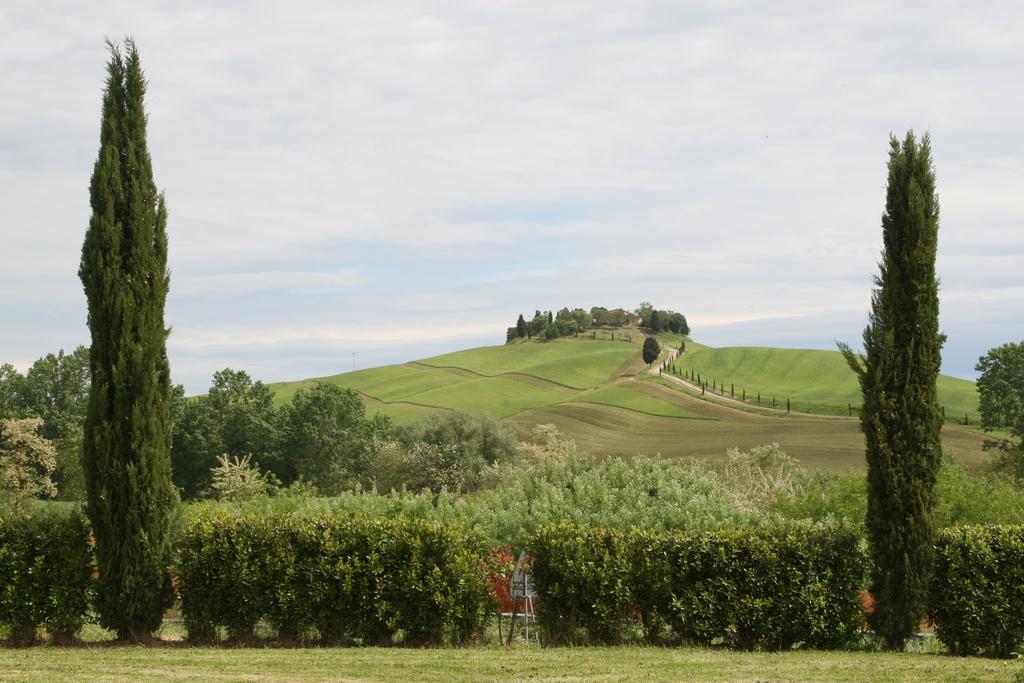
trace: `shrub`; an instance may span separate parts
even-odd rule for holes
[[[626,532],[561,525],[543,528],[530,541],[535,580],[541,597],[540,622],[552,640],[577,641],[582,630],[591,643],[612,643],[622,639],[626,616],[641,616],[647,640],[655,637],[662,621],[670,625],[677,638],[702,644],[718,642],[737,648],[788,649],[798,644],[816,648],[836,648],[847,644],[857,636],[863,620],[858,596],[866,576],[866,556],[859,536],[850,529],[830,526],[789,525],[785,527],[683,534],[658,534],[636,530]]]
[[[577,629],[585,629],[589,643],[617,643],[620,639],[624,612],[631,599],[633,578],[627,554],[628,533],[612,529],[590,529],[565,525],[558,525],[541,528],[529,542],[528,551],[534,561],[533,576],[542,598],[538,619],[551,643],[577,643]]]
[[[981,654],[1006,657],[1024,640],[1024,526],[952,527],[940,532],[937,541],[935,570],[930,592],[930,615],[940,640],[955,654],[968,655]]]
[[[218,466],[211,470],[211,488],[216,498],[222,500],[248,500],[268,495],[277,488],[275,478],[271,475],[267,475],[261,472],[257,466],[251,462],[251,457],[247,455],[240,458],[222,454],[218,459]]]
[[[733,648],[750,649],[756,646],[774,650],[789,649],[798,644],[814,648],[838,648],[851,642],[858,634],[864,619],[858,598],[866,577],[867,560],[860,536],[850,529],[833,526],[789,525],[751,530],[710,532],[696,536],[670,537],[667,552],[670,566],[671,606],[667,617],[678,635],[686,640],[707,644],[720,639]]]
[[[283,638],[300,638],[316,631],[324,642],[347,644],[385,644],[400,640],[408,644],[461,643],[478,633],[489,608],[491,598],[483,565],[475,550],[479,542],[457,528],[422,521],[328,514],[312,517],[240,514],[220,506],[200,509],[187,524],[179,546],[183,617],[190,641],[214,642],[221,626],[235,638],[251,638],[256,623],[265,618]]]
[[[628,459],[616,457],[601,460],[574,454],[569,449],[562,458],[543,460],[509,473],[502,487],[476,497],[461,507],[469,521],[484,531],[492,545],[507,543],[518,549],[543,526],[565,522],[579,527],[628,529],[634,527],[657,531],[685,530],[700,531],[730,525],[742,526],[760,523],[763,518],[737,508],[716,473],[703,468],[680,467],[657,459],[640,457]]]
[[[54,443],[38,434],[44,420],[38,418],[0,419],[0,489],[6,495],[17,498],[27,498],[35,496],[53,497],[58,492],[52,478],[57,463]]]
[[[786,454],[777,443],[753,447],[748,453],[733,447],[727,450],[725,461],[720,470],[721,477],[739,509],[752,511],[767,510],[775,500],[792,500],[802,493],[811,477],[808,471],[800,467],[798,460]]]
[[[35,641],[39,628],[44,628],[56,643],[71,640],[85,622],[92,585],[92,553],[86,519],[77,506],[35,504],[8,508],[0,511],[0,624],[9,628],[11,641],[17,645],[27,645]]]
[[[966,525],[989,524],[1015,524],[1024,519],[1024,490],[1014,484],[1012,478],[997,472],[971,472],[964,463],[947,451],[943,459],[936,486],[937,502],[934,512],[934,523],[937,528]]]

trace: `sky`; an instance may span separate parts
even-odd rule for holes
[[[166,307],[172,375],[192,393],[205,390],[214,371],[232,366],[267,382],[318,376],[498,342],[521,311],[597,306],[634,308],[642,301],[686,314],[696,340],[713,345],[761,345],[831,349],[838,338],[859,346],[879,257],[889,135],[931,132],[941,210],[938,262],[945,373],[972,378],[978,357],[994,346],[1024,338],[1024,127],[1024,7],[1015,2],[704,2],[430,2],[63,2],[4,0],[0,12],[0,360],[23,369],[44,354],[88,342],[84,295],[76,273],[89,214],[88,183],[96,156],[107,50],[103,39],[135,36],[148,82],[149,142],[155,177],[169,208],[171,290]]]

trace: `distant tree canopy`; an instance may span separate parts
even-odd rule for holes
[[[172,393],[172,417],[173,423],[171,459],[173,481],[185,497],[193,497],[209,489],[211,472],[222,455],[241,457],[250,456],[256,465],[268,471],[274,471],[276,460],[275,430],[277,417],[268,388],[260,382],[253,382],[247,373],[227,368],[215,373],[208,395],[185,399],[183,387]]]
[[[656,309],[647,302],[642,302],[635,312],[640,318],[642,326],[655,333],[667,330],[672,333],[687,336],[691,333],[684,315],[667,309],[663,310]]]
[[[549,340],[560,337],[573,336],[591,327],[590,316],[585,310],[577,308],[571,311],[566,307],[557,312],[536,310],[532,319],[528,322],[520,313],[515,326],[507,329],[507,342],[512,342],[522,338],[542,337]]]
[[[639,322],[639,318],[635,314],[620,308],[610,310],[603,307],[595,307],[591,309],[591,315],[594,325],[602,327],[620,327],[625,326],[631,323]]]
[[[1007,472],[1016,478],[1018,482],[1024,482],[1024,341],[1017,343],[1008,343],[992,349],[979,359],[976,370],[981,373],[977,383],[980,400],[979,408],[983,428],[987,430],[1007,430],[1012,438],[991,442],[987,445],[998,449],[995,465],[995,469]]]
[[[528,321],[521,313],[517,318],[515,326],[507,328],[507,342],[514,342],[520,339],[538,337],[546,339],[569,336],[573,336],[596,327],[620,327],[643,326],[654,332],[668,331],[677,334],[688,335],[690,331],[684,315],[668,310],[656,310],[648,303],[644,302],[633,312],[621,308],[611,309],[603,307],[593,307],[588,311],[581,308],[571,309],[564,307],[556,312],[536,310],[534,316]],[[554,325],[556,332],[550,330]]]
[[[390,429],[389,421],[379,418],[367,419],[363,402],[357,392],[321,382],[295,393],[290,402],[275,408],[268,388],[261,382],[252,380],[246,372],[227,368],[215,373],[209,394],[186,399],[182,389],[175,392],[172,407],[174,422],[172,450],[172,470],[175,484],[186,499],[209,495],[213,489],[214,470],[219,467],[225,471],[224,457],[233,458],[235,463],[246,462],[286,486],[301,480],[313,484],[321,493],[332,494],[358,483],[366,476],[366,451],[372,439]]]
[[[51,353],[36,360],[23,376],[10,364],[0,365],[0,419],[38,418],[35,429],[38,435],[51,443],[55,452],[56,462],[53,480],[61,498],[79,499],[84,492],[83,472],[81,462],[82,433],[89,390],[89,349],[81,345],[70,353],[59,350],[56,354]]]
[[[992,349],[979,359],[976,370],[981,373],[977,383],[980,400],[979,408],[983,427],[988,430],[1006,429],[1019,441],[1024,440],[1024,341],[1017,343],[1008,343]]]
[[[212,478],[216,471],[237,471],[242,462],[288,486],[301,478],[323,492],[337,491],[365,479],[365,451],[372,438],[388,430],[387,420],[365,418],[363,403],[355,392],[334,386],[315,385],[296,394],[290,402],[275,408],[269,388],[243,371],[227,368],[214,373],[208,394],[186,398],[183,386],[172,387],[170,406],[172,425],[171,457],[172,480],[184,498],[196,498],[218,492]],[[31,420],[32,430],[55,452],[55,466],[50,474],[59,499],[83,500],[84,486],[81,462],[82,428],[88,391],[88,348],[80,347],[70,354],[61,351],[39,358],[24,375],[9,364],[0,365],[0,420]],[[54,492],[48,485],[31,494],[51,496]],[[19,443],[28,443],[27,437],[19,436]]]

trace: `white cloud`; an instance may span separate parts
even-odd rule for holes
[[[272,290],[294,294],[326,293],[341,288],[349,288],[367,283],[365,278],[354,269],[335,272],[275,271],[261,272],[229,273],[188,277],[175,281],[175,293],[181,295],[205,294],[214,291],[220,296],[234,296]]]
[[[428,325],[431,335],[479,334],[492,324],[495,342],[517,312],[567,305],[635,305],[643,297],[709,325],[799,314],[821,321],[837,310],[863,320],[878,255],[888,133],[932,129],[943,217],[939,263],[949,328],[969,313],[952,302],[976,301],[969,318],[988,335],[970,343],[994,345],[1021,334],[1004,311],[1015,304],[1023,209],[1024,137],[1018,125],[1024,91],[1014,86],[1024,65],[1024,12],[1013,2],[931,8],[869,1],[845,6],[800,3],[424,2],[327,3],[65,3],[12,0],[0,12],[0,316],[5,322],[0,357],[24,360],[84,340],[83,300],[75,272],[89,210],[87,185],[96,151],[105,36],[136,35],[149,79],[150,142],[157,182],[166,189],[170,212],[172,291],[167,307],[175,372],[195,383],[217,368],[209,357],[188,354],[188,340],[275,349],[257,365],[268,369],[303,354],[320,358],[326,375],[336,357],[303,347],[319,335],[370,345]]]

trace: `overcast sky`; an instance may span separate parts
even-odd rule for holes
[[[0,20],[0,359],[24,368],[44,353],[89,342],[77,262],[89,214],[88,183],[97,150],[107,37],[135,35],[148,79],[149,140],[157,183],[167,194],[172,281],[166,312],[173,377],[193,392],[205,389],[213,372],[228,365],[267,381],[322,375],[363,367],[502,340],[519,312],[564,306],[635,307],[642,299],[687,314],[696,339],[713,344],[833,348],[836,337],[859,345],[880,247],[889,132],[931,131],[942,211],[939,249],[945,372],[971,378],[977,357],[996,344],[1024,339],[1024,87],[1024,10],[1018,2],[959,3],[823,2],[383,2],[63,2],[3,0]]]

